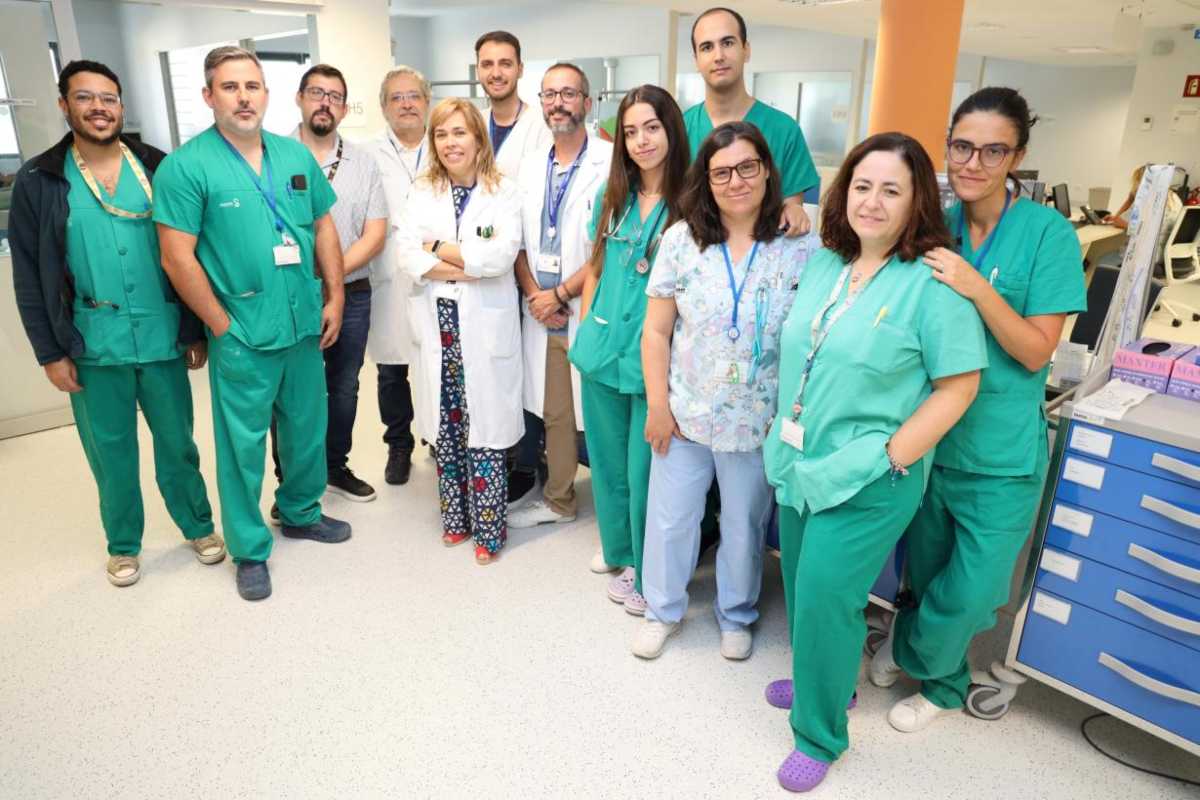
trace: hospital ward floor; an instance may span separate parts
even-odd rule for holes
[[[147,516],[140,583],[121,590],[108,585],[93,482],[72,426],[0,442],[0,798],[44,798],[732,798],[785,797],[774,772],[792,747],[786,713],[767,706],[762,695],[768,680],[787,676],[790,664],[778,560],[768,557],[753,656],[747,662],[728,662],[719,655],[711,552],[700,565],[685,625],[656,662],[639,661],[628,651],[638,620],[605,597],[605,577],[587,571],[598,539],[586,468],[580,470],[581,515],[575,523],[514,532],[496,565],[477,567],[469,546],[447,549],[440,543],[434,466],[422,450],[406,487],[386,486],[372,364],[364,367],[352,467],[380,493],[366,505],[327,495],[326,512],[353,522],[353,539],[337,546],[278,538],[271,562],[274,596],[255,605],[238,599],[231,560],[211,568],[199,564],[170,521],[154,486],[149,436],[143,422],[141,468]],[[885,691],[863,679],[850,723],[852,746],[813,798],[867,799],[1016,798],[1196,798],[1196,789],[1128,770],[1093,751],[1077,730],[1091,708],[1041,684],[1026,683],[1007,715],[995,723],[954,715],[917,734],[896,734],[884,719],[891,704],[914,690],[907,679]],[[1200,780],[1200,760],[1114,719],[1093,726],[1097,740],[1136,763]],[[193,374],[198,444],[211,500],[217,505],[207,375]],[[1003,655],[1013,619],[1003,614],[997,630],[976,643],[976,667]]]

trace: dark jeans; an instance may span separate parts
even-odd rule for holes
[[[411,454],[416,446],[411,429],[414,413],[407,364],[378,364],[378,403],[381,420],[385,426],[383,441],[388,445],[389,451],[394,450]]]
[[[326,461],[329,472],[345,469],[352,444],[352,434],[358,403],[359,373],[364,360],[370,319],[371,291],[346,291],[343,319],[338,341],[324,352],[324,358],[328,397],[328,424],[326,440]],[[273,418],[271,428],[271,448],[276,478],[282,480]]]

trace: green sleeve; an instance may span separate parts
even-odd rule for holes
[[[918,335],[921,343],[922,357],[927,373],[933,380],[985,368],[988,363],[983,325],[974,304],[947,286],[929,277],[922,297]]]
[[[310,201],[312,205],[313,218],[318,219],[323,216],[330,210],[337,200],[336,193],[320,166],[312,156],[305,151],[308,156],[308,181],[310,188]]]
[[[1040,240],[1036,245],[1025,307],[1025,316],[1081,312],[1086,309],[1086,294],[1081,249],[1076,231],[1063,217],[1048,224]]]
[[[177,153],[166,157],[155,172],[153,180],[153,221],[198,237],[201,228],[206,201],[207,188],[202,179],[202,171],[195,174],[189,169],[184,157]]]
[[[592,205],[592,214],[588,226],[588,237],[589,241],[596,242],[597,235],[607,184],[606,180],[601,184],[596,194],[595,200]]]
[[[777,165],[781,172],[783,197],[788,197],[801,194],[819,184],[819,178],[800,126],[789,120],[786,130],[782,154],[772,153],[776,157]]]

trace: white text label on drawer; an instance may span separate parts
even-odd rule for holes
[[[1101,490],[1106,470],[1100,466],[1088,463],[1078,459],[1068,458],[1065,464],[1063,474],[1063,479],[1097,490]]]
[[[1033,612],[1049,618],[1064,625],[1068,624],[1072,606],[1067,603],[1039,592],[1034,597],[1032,608]]]
[[[1052,525],[1084,537],[1090,536],[1094,519],[1092,515],[1060,504],[1055,504],[1052,520]]]
[[[1043,551],[1040,563],[1042,569],[1074,582],[1078,580],[1081,562],[1077,559],[1052,549],[1048,548]]]
[[[1080,426],[1074,426],[1069,444],[1072,449],[1104,459],[1109,457],[1113,441],[1112,434],[1100,432],[1092,429]]]

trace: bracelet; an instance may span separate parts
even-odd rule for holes
[[[894,459],[890,451],[891,440],[889,439],[885,444],[885,454],[889,462],[893,483],[898,476],[908,476],[909,472],[907,468]]]
[[[431,248],[431,253],[438,257],[438,250],[442,243],[442,240],[435,240]]]
[[[565,288],[560,284],[556,286],[554,292],[561,306],[565,307],[569,304],[570,298],[569,292],[567,293],[567,297],[565,300],[562,295],[559,291],[560,288]]]

